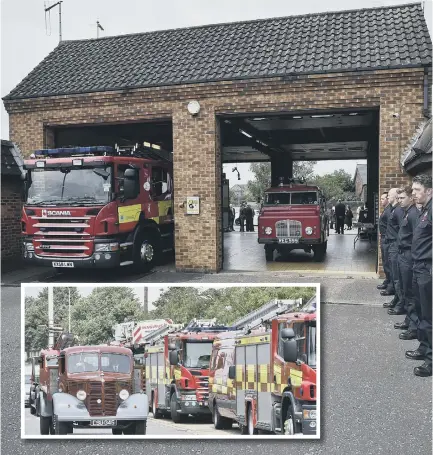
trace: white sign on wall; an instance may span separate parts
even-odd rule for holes
[[[200,204],[199,197],[195,196],[192,196],[187,198],[187,214],[190,215],[199,215],[200,211]]]

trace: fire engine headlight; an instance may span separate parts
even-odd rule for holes
[[[84,401],[85,400],[87,395],[85,391],[83,390],[79,390],[76,395],[77,399],[82,400],[80,401]]]
[[[97,243],[99,244],[95,244],[95,252],[106,252],[117,251],[119,248],[119,244],[117,243]]]
[[[129,397],[129,393],[126,389],[122,389],[119,393],[119,398],[124,401]]]
[[[308,235],[310,235],[314,232],[313,231],[312,227],[307,227],[305,229],[305,233]]]
[[[316,418],[316,410],[303,410],[303,418],[306,419],[311,420],[315,420]]]
[[[265,230],[265,234],[267,235],[271,235],[272,233],[272,228],[270,227],[266,227]]]
[[[26,243],[25,246],[26,251],[34,251],[34,247],[32,243]]]

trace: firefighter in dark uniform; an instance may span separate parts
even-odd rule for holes
[[[386,308],[394,308],[401,300],[399,281],[398,264],[398,251],[397,240],[399,228],[404,215],[404,211],[398,203],[397,195],[397,188],[392,188],[388,193],[388,199],[391,206],[391,212],[388,220],[385,241],[388,245],[388,252],[389,262],[391,266],[391,275],[394,291],[394,297],[392,301],[382,304]],[[392,291],[388,289],[384,291],[381,291],[381,295],[392,295]]]
[[[412,256],[411,249],[413,232],[418,222],[419,213],[414,204],[411,185],[398,190],[398,200],[400,205],[404,211],[403,219],[401,223],[398,235],[398,267],[401,297],[401,302],[394,308],[389,308],[388,313],[394,315],[401,315],[406,314],[405,321],[393,325],[397,329],[401,329],[406,331],[399,335],[399,338],[405,340],[417,339],[417,334],[418,318],[415,310],[412,289]]]
[[[419,217],[418,223],[414,231],[412,245],[413,277],[412,285],[415,305],[419,317],[419,321],[417,333],[420,344],[416,350],[412,351],[406,351],[406,357],[415,360],[424,360],[424,364],[414,369],[414,374],[418,376],[432,376],[432,208],[431,204],[432,192],[432,177],[424,173],[413,178],[412,186],[413,196],[416,203],[422,204],[423,209]]]
[[[382,284],[378,285],[376,289],[382,290],[386,290],[389,286],[391,289],[391,273],[388,255],[388,245],[385,241],[385,237],[387,228],[388,219],[391,212],[391,206],[388,200],[388,192],[384,192],[381,196],[381,204],[384,209],[379,219],[379,227],[380,239],[381,251],[383,267],[385,275],[385,279]]]

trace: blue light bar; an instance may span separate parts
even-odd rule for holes
[[[75,147],[65,148],[43,149],[34,151],[35,156],[54,157],[66,157],[76,155],[86,155],[84,154],[93,155],[111,154],[115,152],[114,151],[113,147],[107,146],[90,146],[86,147]]]

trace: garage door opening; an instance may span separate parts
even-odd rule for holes
[[[375,275],[377,270],[377,248],[376,237],[367,241],[354,242],[357,231],[358,206],[366,205],[366,219],[374,224],[379,211],[378,202],[379,172],[379,109],[347,109],[342,110],[272,113],[255,113],[251,115],[226,115],[220,117],[221,133],[221,149],[223,166],[226,176],[236,175],[236,168],[243,163],[270,163],[270,177],[272,187],[278,187],[282,178],[286,181],[293,176],[293,163],[314,161],[318,163],[315,167],[315,174],[320,174],[320,165],[324,163],[331,169],[330,163],[340,162],[365,163],[364,176],[365,193],[356,201],[343,201],[354,210],[354,228],[343,235],[336,235],[334,229],[330,230],[327,252],[323,261],[316,262],[311,254],[306,253],[302,250],[294,250],[286,255],[276,255],[272,261],[266,260],[264,246],[258,243],[257,225],[252,233],[239,233],[237,229],[233,232],[224,232],[224,259],[223,268],[227,271],[283,271]],[[332,207],[337,201],[327,201],[327,207]],[[253,204],[257,205],[257,201],[247,201],[257,210]],[[232,200],[235,194],[232,190]]]

